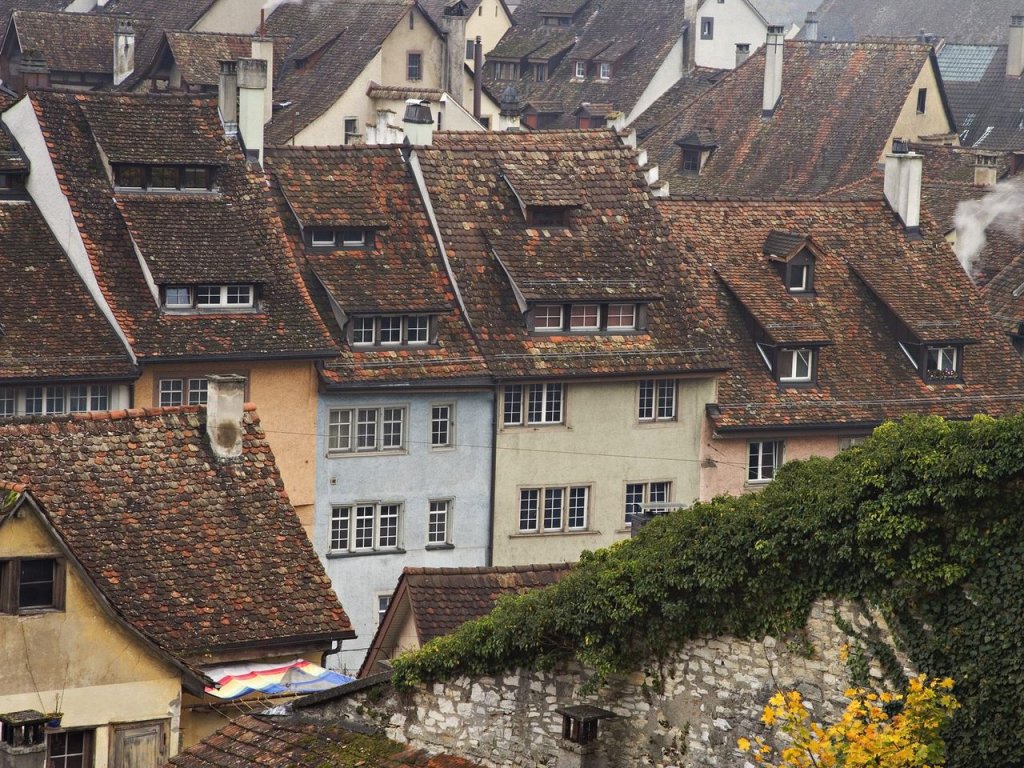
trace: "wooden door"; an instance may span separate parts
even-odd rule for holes
[[[115,725],[114,729],[111,752],[112,757],[111,768],[158,768],[168,760],[168,721],[160,721]]]

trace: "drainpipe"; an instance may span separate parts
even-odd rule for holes
[[[481,116],[482,89],[483,75],[482,70],[483,66],[482,39],[478,35],[475,40],[474,53],[474,84],[473,115],[478,122]]]
[[[499,399],[498,395],[500,387],[496,384],[493,389],[493,395],[491,433],[492,438],[491,461],[488,505],[489,509],[485,566],[490,568],[493,564],[493,541],[495,525],[495,492],[497,449],[497,431]]]

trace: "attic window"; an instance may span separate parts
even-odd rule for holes
[[[239,309],[252,309],[256,304],[256,290],[254,285],[240,284],[228,285],[204,284],[195,286],[179,285],[166,286],[162,289],[164,309],[173,311]]]
[[[681,148],[680,170],[683,176],[699,176],[705,166],[717,148],[717,145],[707,130],[696,130],[687,134],[674,143]]]
[[[571,17],[567,16],[562,16],[547,15],[543,16],[543,26],[555,26],[566,27],[571,25]]]
[[[63,559],[51,557],[18,558],[0,561],[0,612],[11,614],[30,613],[51,610],[62,610],[64,606],[64,591],[65,568]]]
[[[353,317],[348,330],[350,343],[354,346],[420,346],[437,342],[434,333],[435,324],[433,317],[428,315],[381,315]]]
[[[24,198],[27,195],[26,188],[27,174],[23,173],[0,173],[0,199]]]
[[[814,347],[781,346],[777,347],[758,343],[757,348],[769,370],[779,384],[788,387],[813,385],[816,380],[818,350]]]
[[[925,380],[931,382],[952,382],[962,380],[960,364],[961,360],[961,347],[951,345],[947,346],[927,346],[925,352]]]
[[[634,303],[592,303],[554,304],[537,304],[530,309],[527,322],[534,333],[560,333],[587,334],[627,332],[640,330],[641,307]]]
[[[308,230],[308,244],[315,248],[361,248],[374,247],[374,229],[346,227],[342,228],[314,227]]]
[[[191,165],[160,165],[118,164],[113,166],[115,188],[120,190],[191,191],[212,191],[214,186],[216,168],[211,166]]]
[[[785,264],[785,282],[787,290],[791,293],[798,294],[812,293],[814,289],[814,258],[805,250]]]
[[[607,62],[601,62],[599,65],[599,79],[604,80],[609,80],[611,77],[612,69],[612,65]]]
[[[584,61],[576,61],[575,64],[574,74],[575,78],[580,79],[585,79],[587,74],[587,63]]]
[[[513,81],[519,78],[518,62],[512,62],[494,61],[493,66],[494,79],[500,81]]]
[[[527,224],[537,227],[547,228],[562,227],[568,226],[568,218],[569,208],[562,206],[527,206]]]

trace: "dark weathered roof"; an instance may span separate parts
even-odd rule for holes
[[[0,0],[0,45],[5,38],[12,13],[16,10],[35,11],[49,11],[58,12],[63,10],[68,4],[65,0]]]
[[[13,25],[22,51],[30,51],[44,56],[49,69],[54,71],[77,72],[113,75],[114,40],[118,19],[111,16],[93,14],[15,10],[12,17]],[[138,19],[135,23],[137,36],[143,36],[150,27],[149,19]]]
[[[266,31],[269,36],[293,38],[283,64],[275,74],[274,101],[278,103],[290,102],[289,106],[277,110],[267,128],[267,144],[284,145],[294,135],[319,117],[344,94],[374,56],[396,25],[414,6],[414,0],[325,0],[321,2],[284,3],[277,7],[267,20]]]
[[[249,58],[252,53],[252,35],[222,34],[206,32],[166,31],[165,36],[166,44],[181,73],[184,82],[192,86],[217,86],[219,82],[220,62],[227,60],[236,61],[240,58]]]
[[[629,127],[636,130],[638,137],[642,140],[653,130],[662,125],[679,111],[682,106],[696,99],[728,73],[728,70],[719,70],[708,68],[696,67],[681,78],[638,117]]]
[[[349,621],[290,503],[257,416],[249,409],[243,418],[243,451],[239,458],[222,462],[213,456],[205,430],[205,411],[194,408],[152,409],[17,420],[0,425],[0,476],[25,483],[53,528],[118,615],[161,649],[186,662],[234,644],[256,649],[267,642],[293,640],[314,644],[352,635]]]
[[[294,715],[276,716],[262,714],[241,716],[209,737],[172,758],[168,764],[185,768],[235,768],[258,765],[264,768],[320,768],[327,766],[342,768],[361,766],[372,768],[472,768],[477,764],[450,755],[433,756],[426,752],[398,744],[377,733],[350,723],[346,725],[318,719],[304,719]]]
[[[297,356],[333,355],[334,345],[309,298],[262,173],[246,164],[236,139],[224,140],[214,98],[121,94],[75,94],[36,91],[30,95],[59,180],[69,200],[103,293],[138,357]],[[160,312],[138,257],[136,247],[150,272],[162,279],[192,283],[210,279],[262,285],[262,302],[257,311],[219,314],[169,314]],[[218,192],[192,194],[115,192],[101,162],[101,151],[113,158],[138,162],[218,162]]]
[[[0,271],[6,276],[0,283],[0,380],[63,379],[101,376],[111,378],[134,378],[136,371],[127,351],[85,287],[61,248],[52,236],[35,204],[30,202],[0,202]]]
[[[281,196],[286,224],[297,250],[305,251],[306,274],[310,288],[341,349],[341,356],[325,365],[323,375],[329,382],[341,385],[371,381],[422,381],[486,376],[485,362],[462,316],[424,206],[399,147],[276,148],[267,152],[267,167]],[[426,312],[437,318],[438,344],[421,347],[354,349],[337,326],[326,293],[348,314],[370,314]],[[374,227],[376,231],[374,248],[327,251],[304,247],[298,225]]]
[[[551,376],[627,374],[711,370],[720,364],[714,331],[685,285],[666,290],[666,276],[675,273],[675,258],[665,239],[664,226],[650,200],[645,181],[636,164],[636,151],[625,147],[612,131],[544,131],[532,133],[435,133],[433,147],[416,149],[444,244],[467,306],[468,316],[495,376]],[[650,303],[648,330],[632,334],[540,335],[529,332],[515,292],[529,300],[564,301],[641,301]],[[565,193],[580,201],[569,213],[569,226],[561,229],[528,226],[521,208],[501,169],[511,167],[526,179],[573,179]]]
[[[878,37],[916,38],[922,30],[951,41],[981,43],[997,43],[1005,40],[1011,14],[1019,13],[1021,8],[1018,0],[985,0],[978,2],[964,2],[960,0],[822,0],[819,10],[819,39],[847,41]]]
[[[909,413],[965,418],[977,413],[1002,414],[1017,410],[1024,388],[1024,364],[990,315],[943,238],[944,231],[927,215],[923,221],[924,240],[908,240],[894,213],[883,201],[727,201],[674,200],[657,203],[672,228],[672,240],[683,258],[683,267],[703,289],[701,305],[726,337],[733,354],[730,374],[720,380],[717,406],[709,410],[716,432],[847,426],[863,428]],[[818,351],[817,384],[803,388],[779,387],[756,348],[749,317],[759,325],[780,327],[813,321],[829,341]],[[894,320],[904,323],[922,341],[945,339],[975,340],[964,351],[963,384],[925,384],[897,343]],[[815,247],[814,296],[800,298],[787,292],[780,273],[763,253],[763,245],[772,230],[807,233]],[[728,289],[719,274],[742,273],[754,300],[741,303]]]
[[[946,45],[938,52],[938,61],[945,89],[960,133],[962,145],[989,150],[1024,150],[1024,77],[1006,77],[1007,46]]]
[[[572,113],[584,102],[610,105],[616,110],[629,114],[682,33],[685,22],[683,3],[672,0],[648,0],[640,4],[629,0],[606,0],[588,3],[576,2],[554,4],[549,0],[524,0],[516,10],[515,23],[487,58],[552,60],[545,82],[535,83],[531,69],[521,72],[522,78],[516,84],[522,102],[557,102],[563,115],[552,125],[556,127],[576,127]],[[574,78],[576,59],[613,63],[611,79],[601,80],[595,70],[582,80]],[[544,25],[544,15],[555,12],[575,14],[569,27]],[[492,68],[484,70],[490,87],[498,94],[506,83],[494,80]]]
[[[641,141],[659,167],[661,178],[669,180],[671,194],[786,196],[816,195],[835,190],[869,176],[875,168],[921,69],[931,64],[931,46],[909,43],[823,43],[786,41],[784,52],[782,98],[770,120],[761,117],[765,54],[754,55],[698,97],[685,102],[673,113],[665,111],[662,123]],[[709,132],[718,146],[698,177],[681,174],[681,150],[676,141],[695,129]]]

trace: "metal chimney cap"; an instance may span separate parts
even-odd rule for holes
[[[406,108],[403,117],[403,122],[415,124],[429,125],[433,125],[433,117],[430,110],[429,102],[415,99],[409,99],[406,103]]]
[[[892,154],[903,155],[909,154],[909,142],[904,139],[893,139]]]

